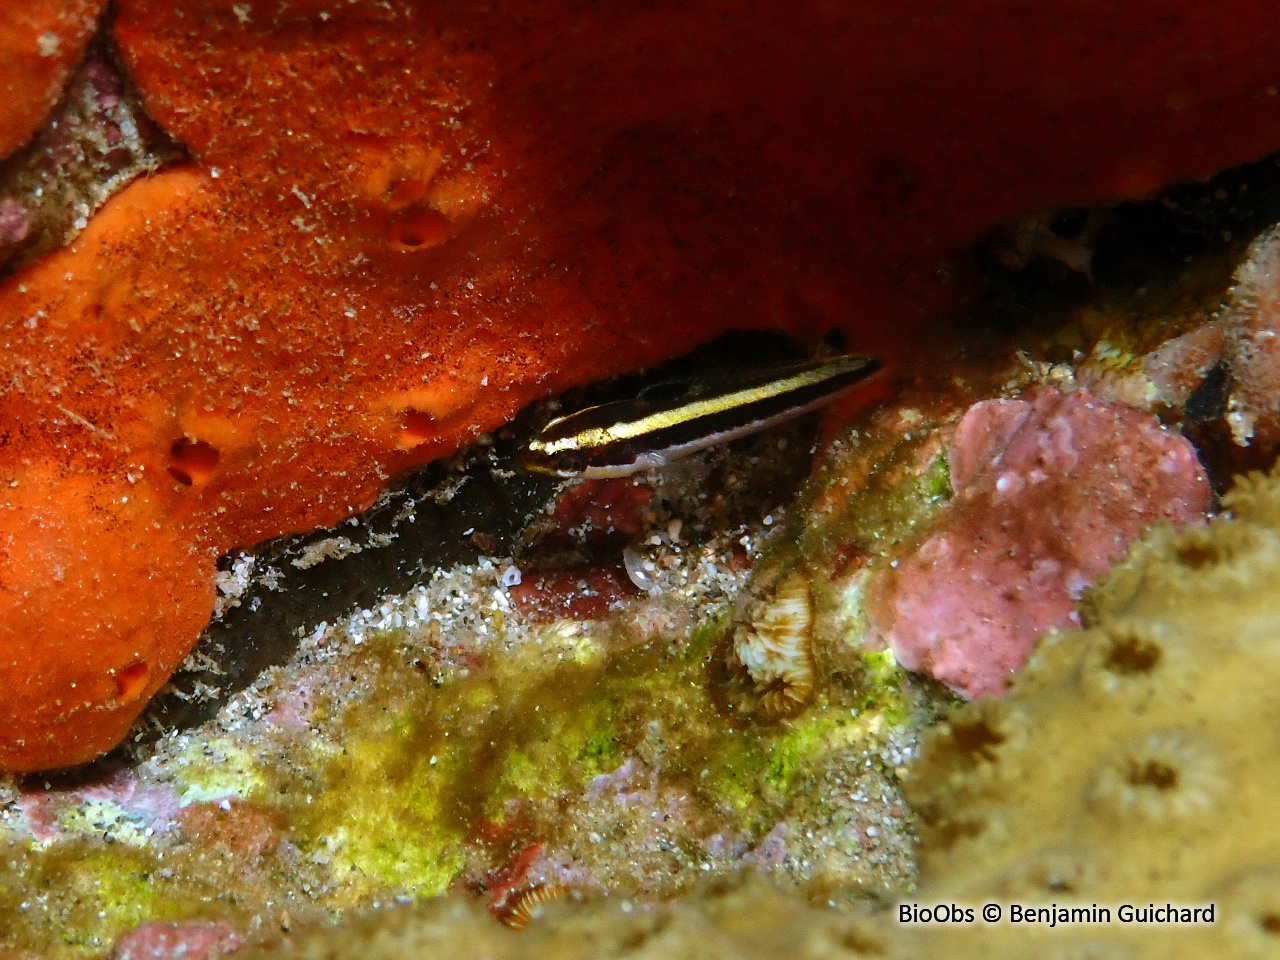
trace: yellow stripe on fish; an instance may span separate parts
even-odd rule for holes
[[[528,444],[521,456],[521,465],[528,470],[561,476],[595,478],[626,476],[648,468],[661,467],[684,455],[763,430],[810,412],[842,396],[881,368],[877,359],[863,356],[843,356],[829,359],[796,363],[751,373],[705,387],[683,398],[662,403],[639,398],[592,406],[551,420]]]

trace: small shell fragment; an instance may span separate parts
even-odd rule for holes
[[[653,565],[647,561],[644,555],[632,545],[628,545],[623,552],[623,564],[628,576],[633,584],[642,591],[653,594],[661,591],[661,584],[653,574]]]

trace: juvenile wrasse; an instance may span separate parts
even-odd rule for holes
[[[701,388],[683,397],[664,401],[636,398],[593,406],[550,420],[521,453],[521,464],[526,470],[568,477],[601,478],[627,476],[645,469],[663,466],[696,451],[769,428],[808,413],[842,396],[881,368],[877,359],[863,356],[842,356],[830,359],[802,362],[756,371]]]

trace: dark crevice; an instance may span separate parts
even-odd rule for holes
[[[115,55],[110,39],[111,19],[108,12],[45,125],[26,146],[0,161],[0,279],[70,241],[111,196],[137,177],[187,159],[186,150],[147,115],[140,98]]]

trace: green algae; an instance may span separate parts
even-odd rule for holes
[[[932,507],[951,496],[951,479],[948,459],[945,455],[940,454],[931,461],[929,466],[917,481],[918,487],[917,495],[923,499],[925,505]]]
[[[13,830],[0,839],[0,945],[33,951],[50,960],[98,955],[119,937],[146,921],[175,921],[214,917],[243,920],[239,905],[251,897],[252,886],[237,867],[213,865],[179,845],[160,843],[141,813],[133,813],[111,799],[84,799],[55,813],[60,836],[43,844]],[[249,796],[263,791],[266,781],[256,760],[242,747],[229,741],[184,750],[174,778],[175,792],[187,802],[203,797]]]
[[[809,519],[798,539],[799,552],[815,569],[838,570],[847,552],[868,556],[874,562],[885,562],[913,538],[952,494],[948,459],[939,440],[937,424],[916,411],[900,411],[904,421],[910,415],[919,425],[897,438],[864,443],[856,433],[838,445],[829,463],[812,478],[803,497],[808,508],[796,512]],[[868,460],[872,467],[861,482],[849,482],[844,475],[857,474]]]
[[[146,832],[145,820],[142,816],[128,814],[119,804],[109,800],[91,800],[77,807],[70,808],[58,817],[58,825],[65,833],[106,837],[112,841],[126,843],[132,846],[144,846],[149,838]]]
[[[910,716],[911,706],[903,692],[903,685],[909,673],[898,663],[891,649],[877,651],[863,649],[859,653],[864,692],[859,704],[860,711],[878,711],[885,723],[894,726],[904,723]]]
[[[325,843],[333,855],[330,864],[333,874],[344,881],[345,888],[342,899],[360,900],[372,894],[389,891],[423,897],[435,896],[444,891],[460,872],[464,863],[461,832],[446,830],[440,823],[432,795],[427,791],[409,791],[372,798],[377,810],[358,813],[349,826],[337,827]]]
[[[824,702],[808,711],[796,720],[786,725],[785,731],[773,739],[764,750],[765,764],[761,779],[766,788],[779,798],[785,798],[799,787],[806,785],[810,782],[824,755],[831,751],[834,738],[844,731],[848,725],[840,711],[831,710]]]
[[[343,899],[395,892],[424,897],[444,890],[463,870],[465,843],[486,823],[503,824],[514,802],[534,816],[533,834],[554,838],[571,827],[555,814],[564,798],[579,796],[592,781],[634,759],[660,764],[664,781],[681,786],[703,808],[730,819],[723,825],[747,836],[760,836],[802,795],[831,756],[875,748],[889,720],[899,722],[905,708],[891,691],[901,674],[882,657],[869,659],[868,683],[828,693],[798,717],[774,724],[735,716],[715,694],[714,674],[722,651],[727,617],[720,613],[682,635],[638,646],[623,636],[596,636],[591,648],[612,653],[583,658],[571,654],[583,641],[576,637],[564,656],[548,656],[547,648],[528,643],[487,664],[484,671],[439,683],[405,682],[403,637],[394,632],[367,638],[353,664],[369,694],[352,701],[341,716],[341,750],[325,759],[308,784],[291,792],[313,795],[290,812],[291,836],[306,856],[328,859],[328,869],[349,887]]]
[[[902,482],[894,483],[888,490],[875,482],[851,505],[857,520],[851,532],[862,533],[863,537],[876,545],[878,552],[887,557],[908,540],[931,518],[938,507],[952,496],[949,465],[946,455],[940,451],[927,460],[922,469],[916,469]],[[889,473],[896,474],[897,458],[915,457],[919,451],[913,448],[917,440],[913,438],[904,442],[906,448],[897,454],[887,466]],[[918,442],[927,442],[928,432]]]
[[[66,887],[99,923],[91,925],[81,924],[65,926],[60,933],[65,942],[74,946],[97,946],[149,919],[165,919],[172,909],[162,909],[152,878],[154,864],[119,856],[108,850],[88,850],[62,877]]]
[[[123,844],[88,840],[66,840],[47,848],[12,839],[0,846],[0,857],[6,865],[4,882],[0,882],[0,947],[30,950],[52,960],[95,955],[123,934],[146,920],[171,920],[207,915],[216,891],[203,883],[173,883],[165,879],[165,864],[152,853]]]
[[[179,797],[184,804],[216,800],[231,796],[247,799],[266,790],[268,780],[259,760],[249,749],[226,736],[190,744],[179,758],[176,767]]]
[[[340,748],[318,756],[317,769],[295,772],[296,781],[287,793],[294,798],[290,815],[291,835],[298,848],[344,881],[341,899],[354,901],[372,893],[389,890],[430,897],[444,890],[462,867],[462,822],[451,806],[451,786],[466,774],[464,745],[440,734],[444,731],[423,722],[432,718],[429,700],[456,701],[460,692],[458,684],[438,688],[429,682],[410,688],[408,697],[384,695],[375,691],[346,708],[341,715]],[[361,657],[367,683],[403,687],[388,676],[404,638],[394,632],[370,638]],[[465,691],[467,699],[484,705],[492,696],[483,683]]]
[[[681,656],[687,662],[700,662],[710,656],[716,644],[724,635],[729,619],[727,613],[720,612],[708,617],[693,630],[688,639],[680,647]]]
[[[505,756],[488,806],[495,820],[501,806],[516,796],[553,796],[583,784],[617,766],[623,751],[623,728],[619,723],[614,703],[603,701],[584,701],[563,712],[538,712],[531,720],[528,736],[512,746]]]

